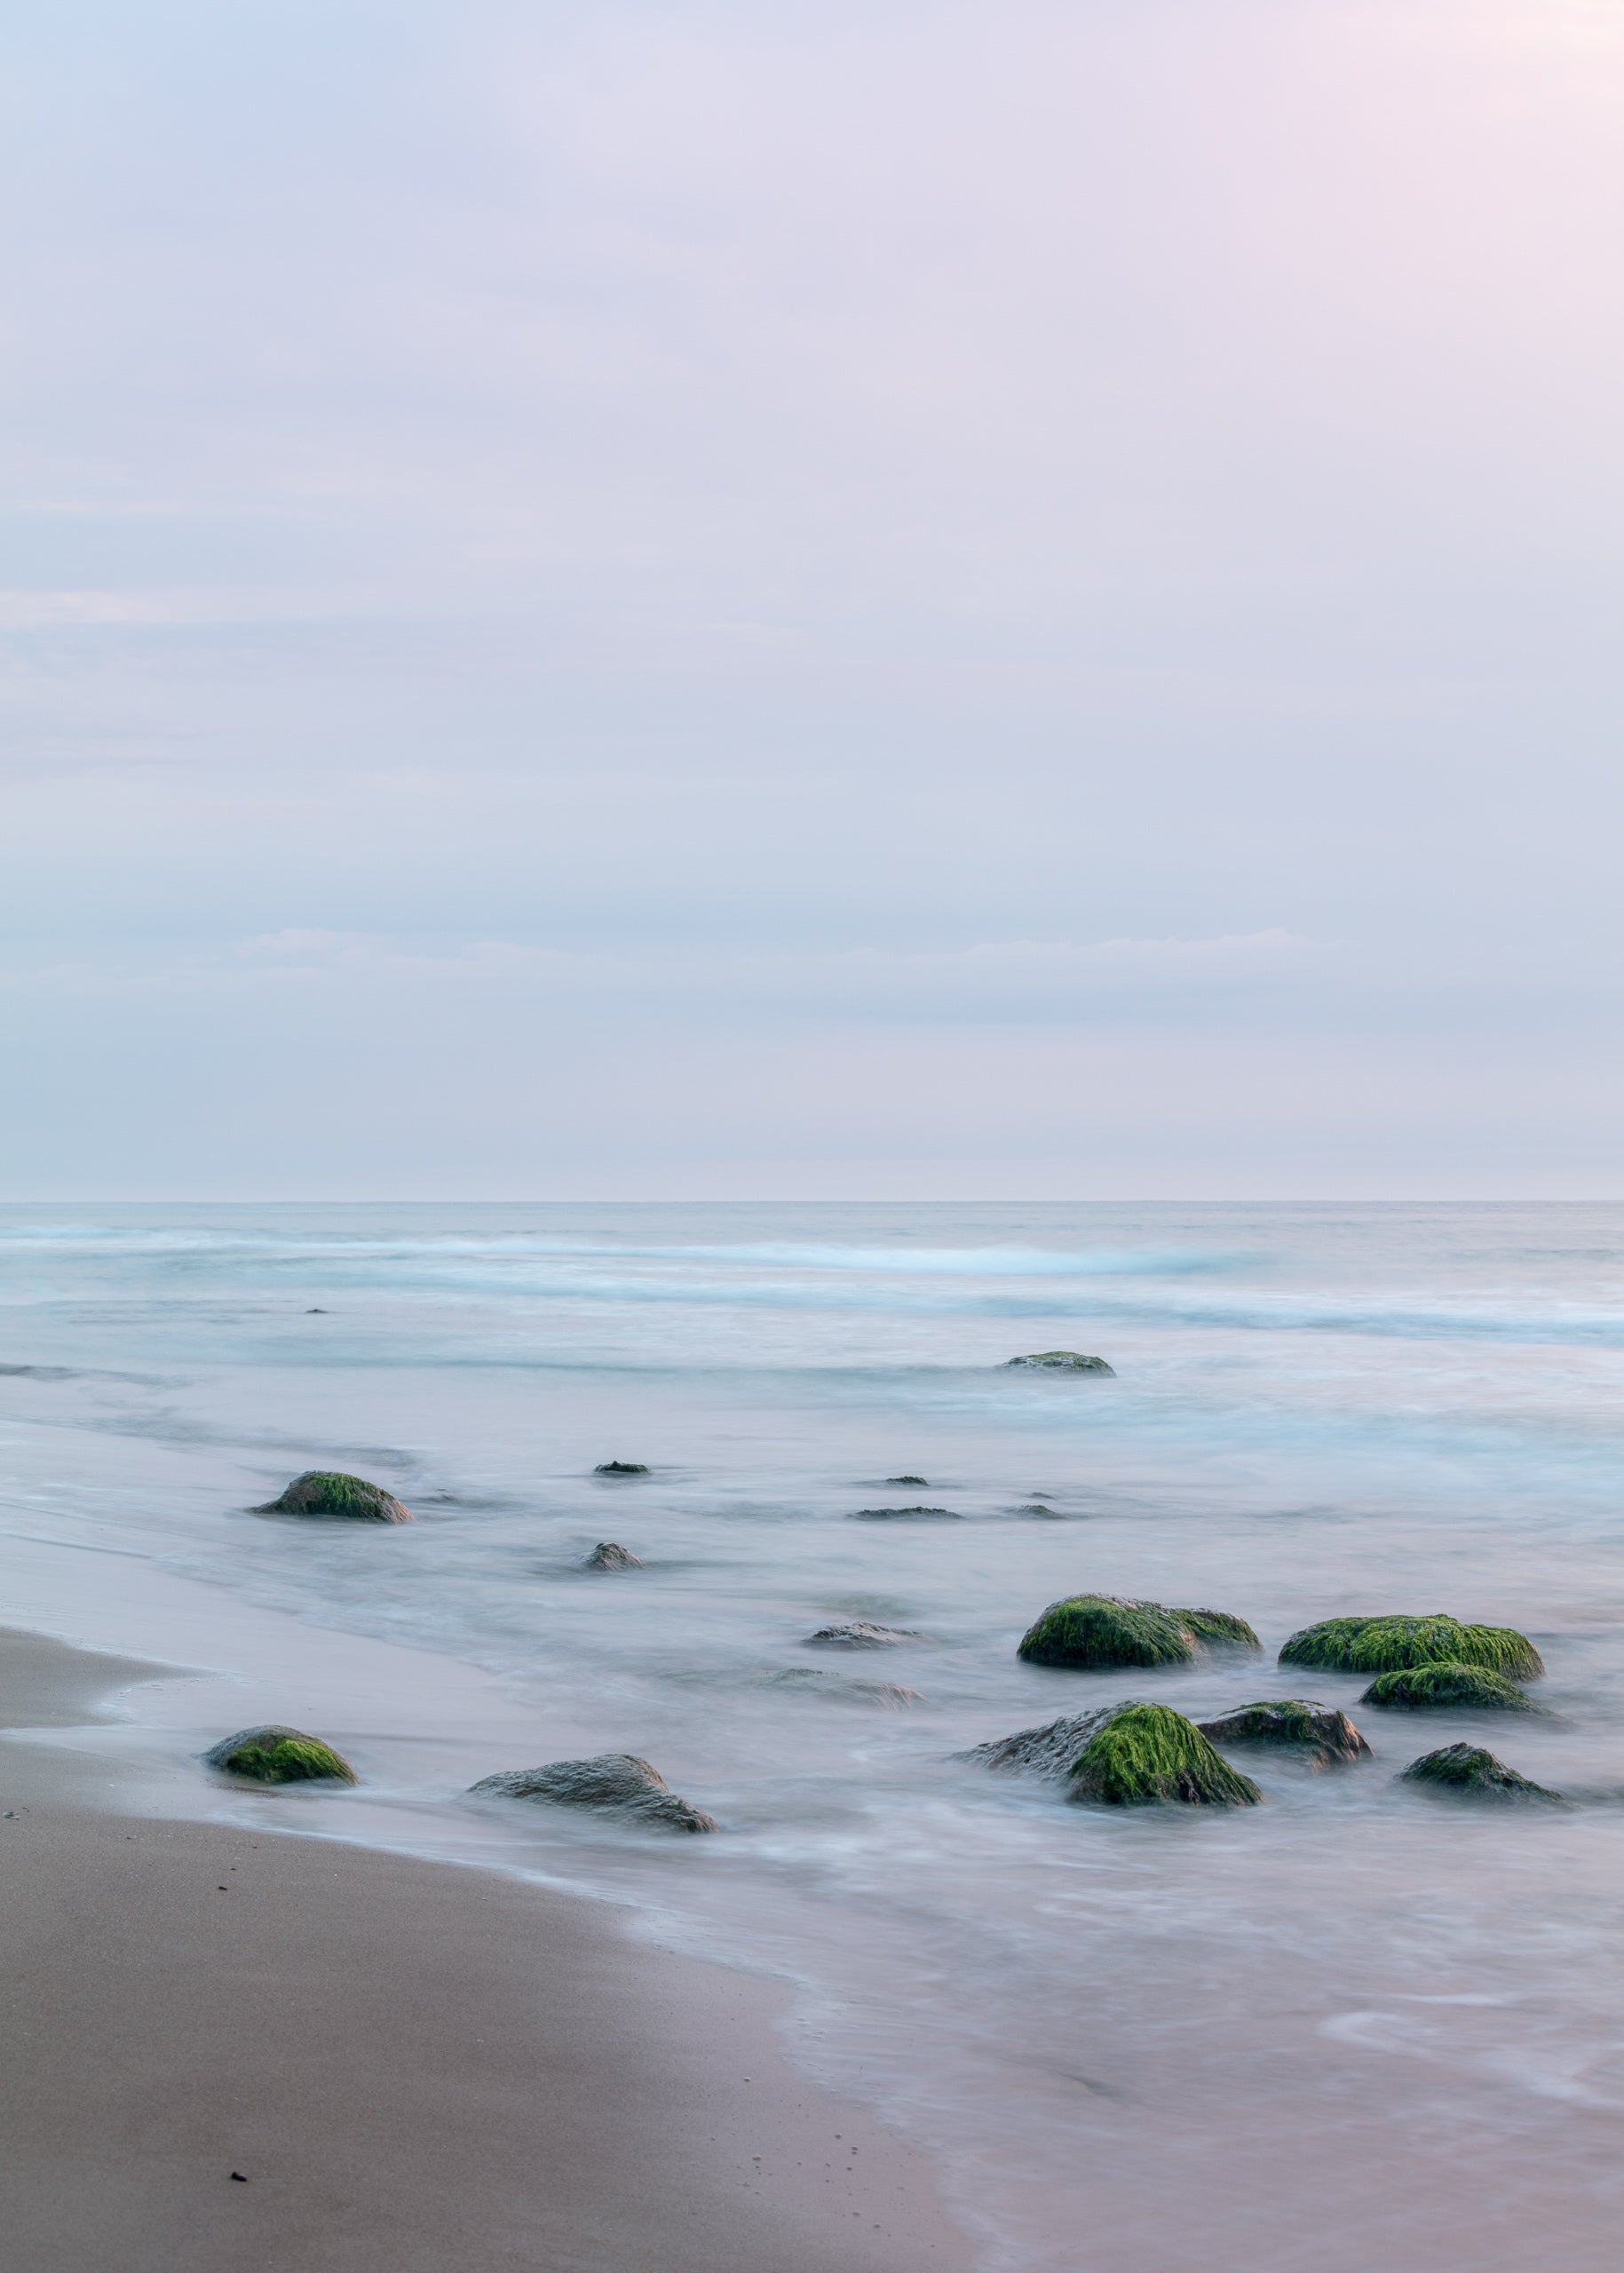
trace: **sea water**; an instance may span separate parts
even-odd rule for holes
[[[212,1671],[127,1693],[122,1725],[47,1738],[123,1752],[151,1803],[522,1871],[621,1905],[644,1933],[793,1984],[792,2053],[930,2150],[989,2268],[1041,2273],[1367,2268],[1415,2257],[1456,2268],[1613,2265],[1624,2179],[1624,1208],[1598,1206],[17,1206],[0,1211],[0,1430],[8,1568],[0,1615]],[[1097,1810],[955,1758],[964,1746],[1131,1693],[1201,1717],[1263,1696],[1306,1693],[1353,1710],[1377,1757],[1319,1775],[1270,1754],[1241,1762],[1266,1794],[1255,1810]],[[1361,1680],[1276,1669],[1280,1642],[1315,1618],[1392,1609],[1518,1626],[1546,1656],[1538,1715],[1398,1715],[1357,1707]],[[1026,1667],[1015,1643],[1050,1600],[1082,1588],[1217,1607],[1249,1619],[1266,1654],[1122,1676]],[[643,1754],[722,1826],[716,1838],[665,1837],[562,1809],[467,1798],[490,1770],[612,1749]],[[354,1793],[232,1794],[197,1765],[202,1746],[248,1719],[312,1716],[362,1772]],[[1419,1753],[1464,1738],[1570,1797],[1565,1809],[1463,1808],[1396,1780]],[[372,1475],[414,1509],[410,1527],[321,1524],[251,1511],[312,1465]],[[912,1631],[897,1648],[840,1654],[809,1643],[817,1627],[856,1618]],[[1115,1377],[1007,1371],[1008,1357],[1058,1346],[1105,1356]],[[582,1567],[602,1539],[644,1558],[613,1575]],[[945,1516],[875,1522],[861,1510],[922,1504]]]

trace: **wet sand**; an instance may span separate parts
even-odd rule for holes
[[[107,1762],[21,1740],[1,1745],[0,1887],[0,2227],[9,2273],[969,2273],[975,2253],[937,2203],[931,2167],[872,2120],[812,2087],[780,2056],[772,2034],[780,1993],[756,1978],[638,1946],[603,1907],[491,1874],[299,1838],[122,1816]],[[82,1725],[98,1717],[96,1699],[154,1670],[9,1633],[0,1635],[0,1728]]]

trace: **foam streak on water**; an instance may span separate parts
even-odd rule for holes
[[[88,1637],[218,1667],[227,1680],[138,1691],[109,1744],[144,1763],[154,1805],[194,1805],[539,1873],[629,1905],[653,1933],[796,1981],[802,2056],[939,2152],[952,2193],[1010,2273],[1238,2268],[1350,2273],[1422,2251],[1443,2267],[1612,2266],[1624,2167],[1624,1208],[1600,1207],[926,1207],[15,1208],[0,1212],[0,1510],[16,1587],[54,1585]],[[1547,1716],[1508,1726],[1360,1715],[1376,1764],[1316,1779],[1265,1763],[1266,1808],[1232,1817],[1096,1814],[953,1761],[955,1748],[1133,1691],[1200,1714],[1305,1685],[1272,1672],[1272,1652],[1296,1625],[1357,1609],[1446,1610],[1531,1630],[1548,1659]],[[1022,1667],[1013,1643],[1043,1603],[1081,1587],[1239,1611],[1270,1644],[1264,1667],[1208,1666],[1121,1682]],[[471,1805],[461,1792],[490,1770],[612,1747],[645,1753],[725,1826],[718,1839],[661,1841],[551,1810]],[[240,1696],[243,1719],[320,1713],[366,1778],[354,1796],[222,1798],[194,1766]],[[1563,1815],[1475,1817],[1394,1788],[1407,1759],[1463,1736],[1584,1802]],[[327,1528],[247,1512],[314,1463],[372,1473],[416,1509],[410,1529]],[[922,1631],[904,1650],[851,1659],[806,1648],[814,1626],[855,1617]],[[1005,1374],[1002,1358],[1059,1344],[1107,1356],[1115,1381]],[[852,1524],[855,1509],[919,1499],[955,1512],[947,1524]],[[606,1577],[577,1567],[599,1538],[623,1540],[646,1567]],[[1361,1683],[1314,1675],[1311,1693],[1351,1707]],[[648,1478],[595,1479],[608,1458],[649,1462]]]

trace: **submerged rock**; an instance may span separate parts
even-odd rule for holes
[[[478,1794],[541,1800],[555,1803],[617,1810],[645,1821],[690,1833],[710,1833],[717,1828],[715,1819],[670,1791],[657,1770],[638,1755],[612,1754],[584,1759],[552,1762],[532,1769],[499,1772],[479,1780],[470,1789]]]
[[[1051,1351],[1018,1356],[1004,1362],[1005,1368],[1063,1370],[1114,1376],[1114,1368],[1100,1357],[1064,1350]]]
[[[916,1505],[908,1507],[870,1509],[855,1511],[849,1520],[882,1521],[963,1520],[958,1512],[938,1507]]]
[[[650,1470],[646,1464],[611,1461],[598,1465],[593,1472],[598,1475],[627,1476],[649,1474]]]
[[[1038,1774],[1064,1782],[1068,1800],[1121,1807],[1166,1802],[1189,1805],[1253,1805],[1263,1796],[1251,1780],[1228,1766],[1194,1723],[1169,1708],[1137,1700],[1126,1700],[1089,1714],[1066,1717],[972,1749],[958,1756],[997,1770]]]
[[[1050,1604],[1021,1639],[1017,1653],[1028,1662],[1084,1668],[1190,1663],[1199,1647],[1235,1647],[1256,1651],[1262,1647],[1247,1621],[1229,1614],[1203,1609],[1169,1608],[1155,1604],[1098,1595],[1081,1595]]]
[[[1523,1691],[1500,1674],[1480,1665],[1446,1661],[1404,1668],[1380,1675],[1361,1695],[1360,1705],[1401,1709],[1502,1710],[1532,1713],[1540,1710]]]
[[[864,1649],[895,1646],[917,1636],[915,1629],[899,1629],[861,1620],[821,1628],[807,1637],[807,1644],[849,1649]]]
[[[1222,1746],[1267,1745],[1296,1752],[1316,1770],[1340,1762],[1372,1756],[1372,1749],[1344,1713],[1309,1700],[1282,1699],[1256,1701],[1225,1715],[1196,1724],[1210,1742]]]
[[[209,1764],[218,1770],[264,1783],[277,1784],[310,1780],[334,1780],[354,1783],[358,1780],[353,1768],[339,1753],[321,1740],[291,1728],[271,1725],[241,1731],[214,1746],[205,1756]]]
[[[886,1478],[885,1482],[890,1485],[909,1486],[928,1488],[928,1480],[922,1476],[911,1474],[903,1474]]]
[[[1340,1671],[1376,1674],[1447,1661],[1485,1667],[1512,1680],[1539,1677],[1545,1670],[1538,1652],[1525,1636],[1511,1628],[1464,1625],[1446,1613],[1424,1616],[1392,1615],[1327,1620],[1291,1635],[1279,1652],[1279,1662]]]
[[[590,1556],[584,1558],[583,1568],[616,1571],[645,1567],[644,1560],[622,1545],[615,1542],[599,1542]]]
[[[1506,1766],[1487,1750],[1458,1743],[1422,1755],[1404,1770],[1400,1780],[1413,1781],[1445,1793],[1497,1801],[1561,1802],[1562,1795],[1540,1786]]]
[[[293,1480],[278,1498],[250,1511],[284,1513],[310,1517],[401,1524],[412,1521],[410,1511],[383,1486],[342,1471],[306,1471]]]

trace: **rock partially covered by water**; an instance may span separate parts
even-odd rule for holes
[[[1444,1793],[1496,1801],[1560,1802],[1562,1795],[1540,1786],[1503,1764],[1489,1751],[1459,1742],[1422,1756],[1403,1771],[1402,1780],[1412,1781]]]
[[[1166,1607],[1153,1603],[1095,1595],[1081,1595],[1050,1604],[1024,1635],[1017,1653],[1029,1662],[1087,1669],[1189,1663],[1201,1647],[1262,1648],[1254,1631],[1242,1619],[1210,1610]]]
[[[1280,1699],[1256,1701],[1223,1716],[1196,1724],[1209,1741],[1221,1746],[1267,1745],[1295,1752],[1316,1770],[1342,1762],[1371,1757],[1373,1750],[1344,1713],[1309,1700]]]
[[[583,1568],[616,1571],[645,1567],[644,1560],[618,1542],[599,1542],[584,1560]]]
[[[1114,1376],[1114,1368],[1100,1357],[1059,1350],[1019,1356],[1004,1362],[1006,1368],[1059,1370]]]
[[[899,1629],[862,1620],[821,1628],[807,1637],[808,1644],[848,1649],[867,1649],[895,1646],[916,1637],[915,1629]]]
[[[557,1762],[532,1769],[497,1772],[470,1787],[479,1794],[529,1799],[622,1811],[642,1821],[690,1833],[709,1833],[717,1830],[714,1818],[670,1791],[657,1770],[639,1756],[614,1754],[578,1760]]]
[[[311,1470],[295,1478],[278,1498],[251,1511],[293,1514],[309,1517],[401,1524],[412,1521],[410,1511],[382,1485],[344,1472]]]
[[[646,1475],[651,1472],[646,1464],[623,1461],[616,1460],[598,1464],[592,1472],[598,1475],[612,1476],[633,1476]]]
[[[1137,1700],[1126,1700],[1087,1715],[1069,1716],[972,1749],[959,1756],[994,1769],[1038,1774],[1064,1781],[1067,1798],[1077,1802],[1121,1806],[1168,1802],[1190,1805],[1253,1805],[1263,1797],[1253,1782],[1227,1765],[1196,1724],[1170,1708]]]
[[[1447,1661],[1409,1667],[1380,1675],[1361,1695],[1360,1705],[1409,1710],[1475,1710],[1537,1712],[1533,1700],[1501,1675],[1479,1665]]]
[[[889,1485],[928,1488],[928,1479],[920,1475],[909,1474],[903,1474],[886,1478],[885,1481]]]
[[[1445,1662],[1482,1666],[1513,1681],[1540,1676],[1545,1670],[1538,1652],[1525,1636],[1513,1629],[1463,1624],[1446,1613],[1422,1616],[1402,1615],[1328,1619],[1290,1635],[1279,1655],[1280,1663],[1356,1673],[1376,1674]]]
[[[337,1780],[353,1784],[358,1780],[353,1767],[338,1752],[321,1740],[292,1728],[271,1725],[242,1730],[214,1746],[205,1756],[209,1764],[224,1771],[270,1785],[313,1780]]]
[[[868,1509],[854,1511],[851,1520],[879,1521],[963,1520],[956,1511],[932,1506],[915,1505],[904,1507]]]

